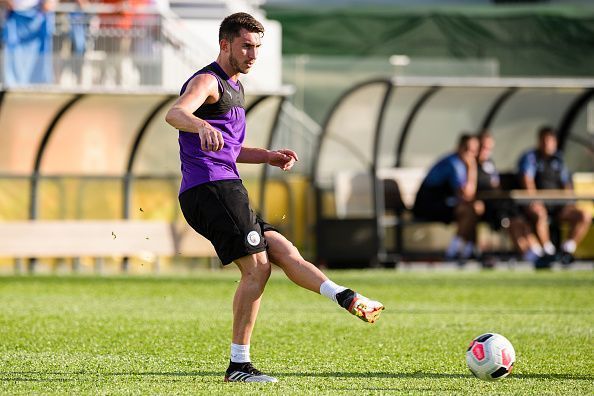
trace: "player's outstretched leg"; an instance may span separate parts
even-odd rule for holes
[[[272,231],[265,233],[269,248],[268,250],[270,259],[274,264],[278,265],[293,282],[302,287],[323,295],[335,302],[357,317],[366,322],[373,323],[378,319],[380,314],[384,307],[380,302],[368,299],[364,296],[342,286],[336,284],[327,278],[324,273],[311,263],[304,259],[294,245],[278,232]]]
[[[226,371],[224,380],[227,382],[277,382],[279,381],[275,378],[264,374],[254,367],[251,362],[242,363],[238,363],[230,362],[228,369]]]

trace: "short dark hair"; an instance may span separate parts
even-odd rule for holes
[[[469,133],[462,133],[459,138],[457,147],[458,149],[462,149],[466,147],[469,141],[473,139],[477,139],[477,136]]]
[[[264,28],[262,24],[249,14],[242,12],[236,13],[227,16],[222,22],[219,31],[219,41],[225,39],[231,42],[235,37],[239,37],[242,28],[247,30],[252,33],[259,33],[261,37],[264,35]]]
[[[550,125],[547,125],[540,127],[538,131],[538,138],[540,139],[547,135],[552,135],[556,137],[556,133],[555,129],[551,126]]]

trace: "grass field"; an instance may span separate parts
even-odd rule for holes
[[[325,298],[295,287],[280,272],[274,272],[266,291],[252,343],[252,358],[259,368],[279,378],[279,384],[230,384],[222,381],[229,354],[232,299],[238,277],[237,271],[227,270],[176,278],[152,277],[0,277],[0,392],[4,394],[323,394],[515,394],[594,395],[594,272],[432,272],[360,271],[330,272],[331,278],[384,302],[387,308],[377,325],[362,323]],[[505,335],[516,346],[517,362],[512,376],[494,384],[473,378],[465,366],[464,353],[471,338],[489,330]]]

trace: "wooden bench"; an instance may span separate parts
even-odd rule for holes
[[[0,257],[14,258],[18,264],[27,259],[31,262],[36,258],[71,258],[94,257],[97,270],[101,270],[102,262],[106,257],[138,257],[153,263],[157,271],[160,257],[199,257],[216,258],[216,253],[210,242],[195,232],[184,223],[177,224],[157,221],[97,220],[70,221],[24,221],[0,223]]]

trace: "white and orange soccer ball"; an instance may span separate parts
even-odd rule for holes
[[[514,348],[508,339],[499,334],[493,333],[486,333],[475,338],[470,344],[466,352],[466,362],[471,372],[478,378],[489,381],[499,380],[509,375],[513,368],[515,361],[515,352]]]

